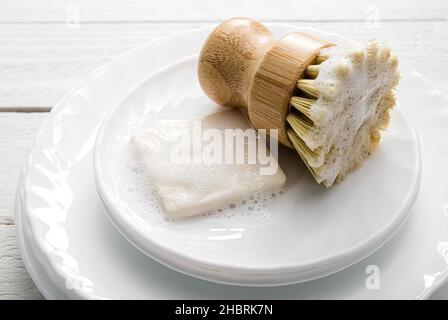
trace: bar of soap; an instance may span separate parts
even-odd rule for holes
[[[146,178],[160,200],[165,212],[170,218],[177,219],[204,213],[228,206],[234,201],[247,197],[254,193],[282,187],[286,182],[286,177],[275,158],[265,146],[265,142],[256,138],[256,134],[248,122],[238,110],[231,110],[213,114],[203,118],[189,121],[177,121],[169,120],[160,122],[158,126],[144,131],[133,136],[131,140],[138,161]]]

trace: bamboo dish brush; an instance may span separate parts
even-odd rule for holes
[[[258,22],[247,18],[233,18],[222,23],[210,34],[201,51],[198,68],[199,81],[205,93],[220,105],[247,109],[250,122],[255,129],[277,129],[279,143],[296,150],[318,183],[322,183],[327,187],[343,180],[347,174],[363,164],[380,142],[380,131],[387,127],[389,120],[389,110],[395,105],[394,89],[399,79],[397,58],[391,53],[389,48],[376,42],[340,46],[304,33],[291,33],[276,41],[268,29]]]

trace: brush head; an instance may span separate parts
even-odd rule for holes
[[[376,42],[370,42],[366,44],[357,44],[345,46],[337,46],[322,50],[315,64],[308,66],[303,79],[298,80],[297,89],[290,101],[291,107],[287,118],[288,126],[288,137],[318,183],[322,183],[328,187],[343,180],[347,174],[363,164],[377,147],[380,141],[380,131],[387,127],[389,120],[389,111],[395,104],[393,89],[397,85],[399,78],[397,58],[391,53],[389,48]]]
[[[304,33],[291,33],[278,40],[259,22],[246,18],[235,18],[226,21],[217,26],[207,39],[199,57],[198,74],[200,83],[205,93],[217,103],[231,107],[246,108],[252,125],[255,129],[266,129],[268,136],[272,129],[276,129],[279,143],[296,149],[317,181],[328,187],[343,179],[351,171],[363,164],[380,142],[380,131],[386,128],[389,120],[389,110],[395,103],[393,89],[398,82],[397,59],[388,48],[375,42],[364,45],[343,46],[334,44]]]

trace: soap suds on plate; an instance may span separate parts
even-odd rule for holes
[[[273,155],[269,154],[269,149],[259,147],[265,145],[263,140],[257,139],[255,132],[237,109],[218,113],[192,121],[163,121],[156,127],[147,129],[132,136],[130,140],[138,165],[137,173],[144,176],[147,188],[155,195],[161,205],[163,212],[172,220],[205,213],[218,213],[227,207],[234,209],[238,206],[247,206],[248,211],[261,211],[269,193],[274,195],[286,182],[286,177]],[[267,167],[275,170],[266,171]]]

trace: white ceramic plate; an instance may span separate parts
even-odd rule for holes
[[[94,167],[97,186],[112,221],[124,236],[145,253],[168,266],[203,279],[230,284],[264,286],[297,283],[321,277],[338,271],[366,257],[384,243],[403,223],[416,197],[420,176],[420,155],[416,133],[399,107],[394,111],[390,128],[384,135],[381,147],[371,160],[342,184],[329,189],[317,185],[294,150],[281,148],[278,159],[289,181],[283,192],[268,200],[262,211],[236,208],[230,218],[225,212],[176,221],[166,221],[163,213],[151,206],[142,181],[143,188],[136,188],[136,179],[144,180],[131,169],[137,165],[130,147],[130,137],[145,128],[155,127],[162,120],[177,120],[194,119],[226,108],[217,106],[206,97],[199,86],[197,76],[197,55],[182,60],[155,73],[134,89],[106,115],[100,128],[94,153]]]
[[[30,231],[23,218],[22,205],[21,201],[22,197],[18,195],[23,192],[21,179],[20,178],[16,194],[17,194],[15,208],[16,213],[15,216],[16,236],[22,259],[28,272],[32,278],[34,283],[40,292],[46,299],[57,300],[63,300],[68,299],[68,296],[54,284],[44,269],[43,269],[30,246],[31,240]],[[26,225],[22,225],[24,221]]]
[[[218,285],[180,274],[160,265],[139,252],[118,234],[107,218],[95,188],[92,165],[92,148],[101,119],[107,110],[156,69],[196,53],[211,29],[210,27],[186,32],[152,42],[122,55],[105,65],[75,89],[54,108],[39,134],[30,155],[24,172],[23,217],[29,227],[33,252],[54,283],[71,298],[236,298],[337,298],[341,299],[384,298],[425,298],[445,279],[447,272],[448,239],[447,193],[448,176],[447,165],[448,143],[445,138],[447,134],[448,102],[419,75],[410,69],[403,67],[399,98],[401,104],[411,117],[420,135],[422,154],[422,177],[420,191],[409,218],[401,231],[378,251],[359,263],[334,275],[302,284],[272,288],[252,288]],[[367,271],[380,270],[380,290],[372,290],[366,287]],[[277,35],[302,29],[284,25],[271,25]],[[316,32],[307,28],[307,32]]]
[[[69,299],[69,297],[60,289],[55,285],[51,279],[54,278],[51,269],[44,270],[36,256],[31,248],[30,244],[33,240],[25,219],[23,219],[22,204],[21,205],[22,196],[17,196],[16,200],[16,214],[15,218],[17,231],[17,239],[22,258],[28,271],[37,287],[46,299],[56,300]],[[438,290],[431,295],[431,299],[439,299],[446,300],[448,296],[448,287],[445,282]],[[19,180],[17,195],[22,191],[22,182]],[[275,290],[272,294],[272,297],[276,297]],[[293,295],[286,298],[292,299],[295,296]],[[199,296],[196,298],[203,298],[203,296]]]

